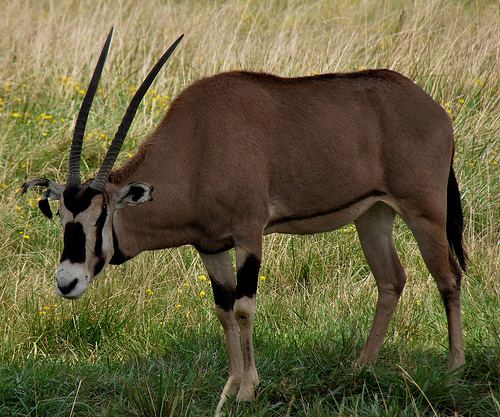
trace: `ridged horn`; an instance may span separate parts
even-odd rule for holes
[[[182,39],[184,35],[181,35],[167,50],[158,61],[149,73],[133,97],[128,107],[104,159],[104,161],[96,177],[89,187],[97,191],[102,191],[107,181],[121,148],[125,138],[128,132],[141,101],[159,72],[168,59],[174,51]]]
[[[82,103],[79,112],[75,125],[70,153],[69,161],[67,187],[71,187],[80,186],[81,182],[80,173],[80,163],[83,140],[88,116],[100,79],[101,74],[106,60],[113,32],[113,28],[111,28],[104,45],[85,95]]]

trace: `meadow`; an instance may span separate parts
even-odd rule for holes
[[[24,180],[42,175],[64,183],[73,124],[105,35],[113,24],[115,36],[86,130],[82,168],[84,179],[93,177],[131,97],[152,63],[178,35],[185,32],[185,39],[144,100],[119,158],[125,161],[160,120],[176,96],[194,80],[222,71],[241,68],[287,76],[354,71],[366,68],[390,68],[410,77],[447,110],[454,122],[456,141],[455,169],[462,192],[465,220],[465,245],[471,261],[463,280],[462,303],[467,365],[453,382],[446,375],[447,333],[445,313],[435,285],[404,222],[396,223],[396,244],[409,279],[376,365],[364,370],[353,364],[363,345],[374,314],[376,287],[352,225],[331,233],[312,236],[266,236],[258,295],[255,334],[256,360],[261,379],[255,404],[238,404],[232,399],[223,408],[226,416],[498,416],[500,384],[499,175],[499,5],[494,1],[256,0],[161,0],[104,2],[100,1],[40,0],[0,2],[0,416],[211,416],[227,376],[226,355],[221,328],[215,315],[209,280],[193,247],[146,253],[119,267],[109,266],[79,301],[72,302],[56,297],[54,272],[63,246],[58,220],[48,220],[37,210],[38,193],[18,194]]]

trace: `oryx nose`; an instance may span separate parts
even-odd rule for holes
[[[62,294],[65,295],[69,293],[74,289],[78,282],[78,278],[77,280],[76,278],[72,280],[71,283],[65,286],[57,285]]]

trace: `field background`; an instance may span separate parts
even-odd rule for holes
[[[255,331],[256,358],[261,380],[255,405],[239,405],[230,400],[224,410],[230,416],[350,416],[499,415],[500,314],[498,182],[499,178],[498,48],[499,14],[497,2],[477,1],[256,1],[252,0],[218,1],[1,1],[0,12],[0,416],[211,416],[227,376],[222,330],[213,312],[210,286],[198,256],[191,247],[145,254],[120,267],[109,267],[78,302],[64,301],[56,296],[54,274],[61,248],[61,233],[57,220],[47,221],[36,208],[37,193],[16,194],[23,180],[42,175],[64,182],[73,123],[106,33],[114,24],[115,36],[87,129],[82,168],[86,179],[94,173],[133,93],[152,63],[181,32],[187,34],[167,68],[163,70],[140,109],[120,158],[125,161],[161,118],[175,96],[193,81],[220,71],[243,68],[289,76],[380,67],[395,69],[413,79],[447,109],[454,121],[456,136],[455,168],[462,191],[465,216],[465,244],[470,256],[470,268],[463,280],[463,312],[467,366],[456,385],[445,381],[447,338],[445,315],[437,290],[404,223],[398,221],[396,231],[397,246],[409,280],[376,367],[358,371],[353,365],[371,325],[376,297],[375,281],[365,263],[353,225],[332,233],[306,237],[275,235],[266,238]]]

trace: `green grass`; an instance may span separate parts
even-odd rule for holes
[[[135,87],[160,50],[182,32],[187,33],[183,43],[141,107],[120,158],[125,160],[161,118],[171,99],[197,78],[232,68],[263,70],[286,76],[374,67],[389,67],[411,77],[448,110],[453,119],[456,136],[455,168],[463,195],[466,228],[465,241],[471,264],[463,280],[463,314],[467,365],[453,383],[446,374],[447,332],[444,310],[436,286],[425,267],[410,232],[400,220],[396,225],[396,245],[409,279],[376,366],[360,371],[354,365],[371,325],[377,292],[353,227],[309,237],[275,235],[266,237],[258,300],[255,333],[256,360],[261,379],[255,404],[227,403],[223,410],[229,416],[499,416],[500,322],[498,178],[498,12],[496,3],[435,1],[417,5],[401,2],[302,1],[166,2],[123,3],[118,7],[90,2],[86,9],[71,1],[39,3],[6,2],[0,20],[0,100],[0,416],[212,416],[227,375],[226,357],[221,328],[215,316],[209,282],[199,278],[205,272],[195,251],[189,247],[141,255],[120,267],[109,267],[78,302],[56,298],[54,272],[61,250],[61,233],[57,220],[47,221],[36,208],[36,192],[21,197],[17,191],[24,180],[41,175],[64,182],[72,126],[95,59],[108,28],[114,23],[117,34],[87,128],[82,168],[85,178],[93,176]]]

